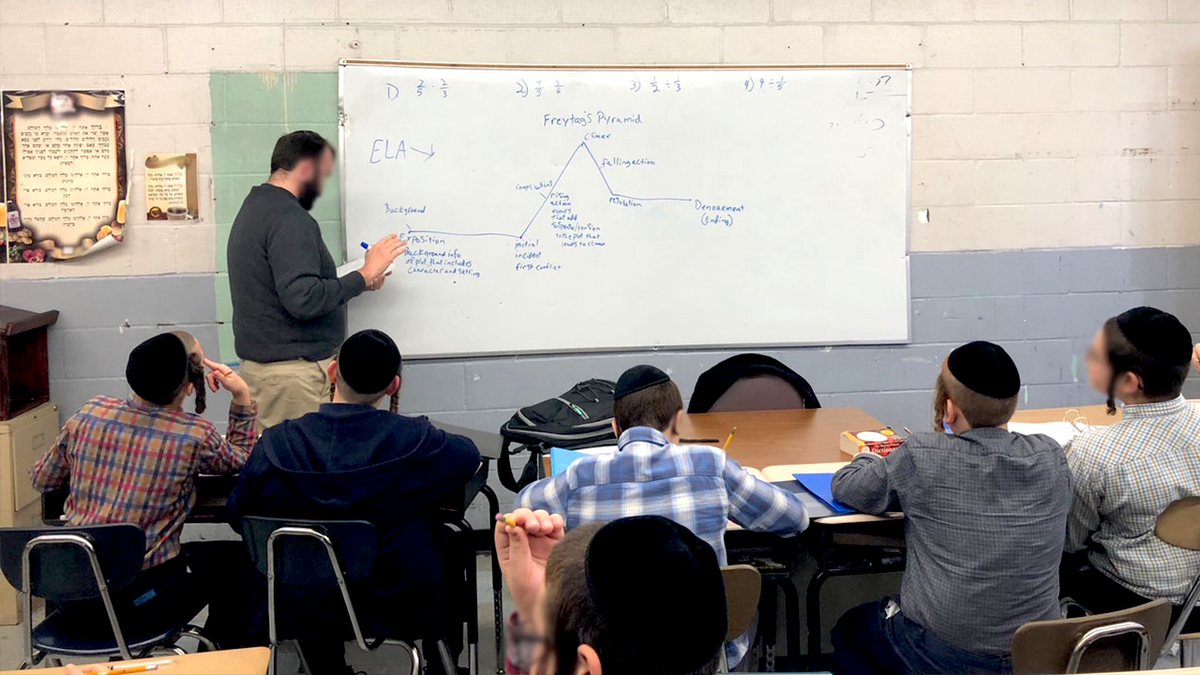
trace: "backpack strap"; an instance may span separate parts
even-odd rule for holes
[[[546,450],[544,445],[536,443],[509,449],[514,442],[506,438],[503,442],[497,468],[497,474],[503,486],[515,493],[532,483],[538,480],[540,461]],[[526,462],[519,478],[513,476],[511,456],[527,450],[531,455]]]

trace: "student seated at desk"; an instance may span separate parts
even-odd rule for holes
[[[678,428],[684,413],[679,389],[662,370],[646,365],[633,367],[622,374],[616,385],[613,427],[618,436],[617,453],[580,458],[559,475],[530,484],[516,497],[515,506],[563,515],[569,529],[584,523],[640,515],[662,515],[681,524],[712,546],[721,565],[727,562],[724,534],[730,519],[748,530],[786,534],[798,533],[808,526],[808,516],[798,496],[754,477],[719,449],[705,446],[680,446]],[[729,646],[728,663],[736,667],[748,649],[748,636],[743,636]]]
[[[239,471],[254,444],[255,407],[245,383],[231,368],[205,359],[201,345],[189,334],[180,332],[159,334],[138,345],[129,355],[125,376],[133,393],[125,400],[102,396],[93,397],[67,420],[53,446],[32,467],[34,488],[44,493],[70,485],[64,509],[67,524],[133,523],[142,527],[147,537],[144,567],[132,585],[117,592],[118,603],[150,611],[150,600],[168,602],[172,591],[185,583],[201,583],[212,587],[206,634],[223,647],[237,647],[247,638],[238,590],[216,580],[237,560],[248,561],[240,542],[197,542],[181,545],[179,536],[195,498],[195,476],[200,473],[223,474]],[[205,408],[205,383],[214,391],[222,386],[232,394],[226,438],[200,414]],[[98,600],[63,608],[69,611],[84,611],[87,606],[105,616]],[[196,414],[182,410],[185,398],[194,394]],[[200,577],[199,582],[185,580],[188,566]]]
[[[433,505],[444,495],[465,485],[473,477],[482,459],[471,440],[441,431],[425,417],[408,417],[375,408],[382,398],[401,389],[401,355],[394,342],[379,330],[364,330],[346,339],[327,372],[334,387],[334,401],[298,419],[286,420],[266,430],[242,472],[227,506],[230,524],[240,532],[242,515],[319,520],[367,520],[376,527],[377,558],[369,577],[350,589],[366,635],[415,639],[446,639],[454,653],[461,649],[460,594],[475,589],[463,589],[461,556],[448,554],[452,542]],[[280,617],[295,618],[295,627],[286,619],[280,635],[305,634],[300,647],[316,675],[346,671],[341,631],[349,632],[339,591],[304,593],[290,588],[277,599]],[[265,631],[265,604],[257,621]]]
[[[575,528],[565,535],[561,516],[520,509],[497,520],[494,534],[498,560],[520,617],[520,628],[508,631],[507,674],[520,675],[532,672],[547,675],[709,675],[716,672],[727,627],[726,599],[720,566],[711,547],[686,528],[661,516],[645,516],[619,519],[606,524],[593,523]]]
[[[1114,611],[1163,597],[1176,604],[1176,614],[1200,568],[1200,553],[1171,546],[1154,536],[1157,517],[1175,500],[1200,495],[1200,407],[1186,402],[1181,394],[1193,353],[1189,331],[1174,316],[1153,308],[1139,306],[1105,322],[1087,353],[1089,381],[1094,388],[1107,394],[1110,412],[1115,409],[1115,399],[1123,403],[1122,419],[1108,426],[1097,426],[1076,436],[1066,450],[1073,479],[1074,497],[1068,523],[1061,592],[1095,613]]]
[[[836,673],[1009,673],[1012,633],[1025,622],[1058,618],[1058,569],[1060,544],[1070,502],[1069,474],[1062,448],[1048,436],[1011,434],[1005,427],[1016,409],[1021,380],[1016,366],[1001,347],[987,342],[974,342],[955,349],[943,363],[935,387],[935,433],[917,433],[885,458],[864,451],[833,477],[833,498],[868,514],[901,509],[906,515],[907,564],[899,600],[886,598],[848,611],[838,622],[832,634]]]

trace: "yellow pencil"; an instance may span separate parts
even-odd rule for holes
[[[736,426],[732,428],[730,433],[722,447],[722,450],[726,450],[733,438],[737,430]]]
[[[172,659],[164,659],[162,660],[147,662],[140,664],[123,665],[119,664],[107,666],[109,668],[105,671],[106,675],[122,675],[126,673],[137,673],[157,670],[161,667],[167,665],[171,665],[176,662]]]
[[[512,514],[506,514],[503,519],[505,523],[509,526],[515,527],[517,526],[517,522],[515,518]]]

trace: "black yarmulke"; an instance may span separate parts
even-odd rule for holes
[[[343,343],[338,354],[338,370],[345,384],[359,394],[371,395],[385,391],[395,377],[399,374],[401,366],[401,355],[394,341],[386,334],[378,330],[368,329],[354,334]]]
[[[687,673],[697,670],[712,660],[723,646],[728,628],[726,600],[722,573],[715,553],[710,546],[686,528],[661,516],[639,516],[613,521],[597,531],[587,549],[585,565],[589,589],[610,638],[606,642],[624,663],[638,664],[643,672],[666,673]]]
[[[962,346],[954,350],[948,358],[947,365],[950,372],[958,381],[971,390],[988,397],[999,399],[1007,399],[1017,395],[1021,385],[1019,372],[1015,364],[1003,348],[996,344],[984,341],[975,341]]]
[[[1138,351],[1158,361],[1172,365],[1186,365],[1191,361],[1193,350],[1191,336],[1187,328],[1173,315],[1153,307],[1141,306],[1129,310],[1117,316],[1117,323],[1121,332]]]
[[[619,399],[631,394],[662,383],[669,382],[670,378],[666,373],[659,369],[649,365],[639,365],[626,370],[617,381],[614,398]]]
[[[127,382],[135,394],[147,402],[157,405],[167,405],[171,403],[186,379],[188,358],[187,350],[182,340],[174,334],[164,333],[147,339],[132,350],[127,361],[126,372]]]

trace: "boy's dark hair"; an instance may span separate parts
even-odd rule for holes
[[[575,669],[578,648],[585,644],[592,646],[600,657],[604,672],[610,675],[654,675],[640,668],[640,664],[623,662],[620,650],[613,647],[605,639],[613,634],[605,624],[589,586],[586,568],[587,550],[594,536],[607,523],[590,523],[573,528],[553,551],[547,563],[546,576],[548,639],[546,655],[555,655],[557,675],[570,675]],[[719,666],[719,653],[709,663],[685,675],[712,675]]]
[[[667,381],[624,396],[614,401],[614,418],[619,429],[623,431],[634,427],[643,426],[666,432],[677,412],[683,409],[682,398],[679,389],[673,381]]]
[[[300,161],[310,158],[317,158],[328,147],[330,152],[336,154],[331,144],[318,133],[306,130],[300,130],[283,135],[278,139],[271,156],[270,169],[272,173],[280,170],[291,171]]]
[[[1114,395],[1116,379],[1124,373],[1133,373],[1141,379],[1143,395],[1150,398],[1173,398],[1180,395],[1189,371],[1191,348],[1190,333],[1174,316],[1153,308],[1139,307],[1107,320],[1102,329],[1112,372],[1107,391],[1107,405],[1109,414],[1116,414]],[[1133,341],[1138,340],[1146,344],[1147,348],[1140,348]]]

